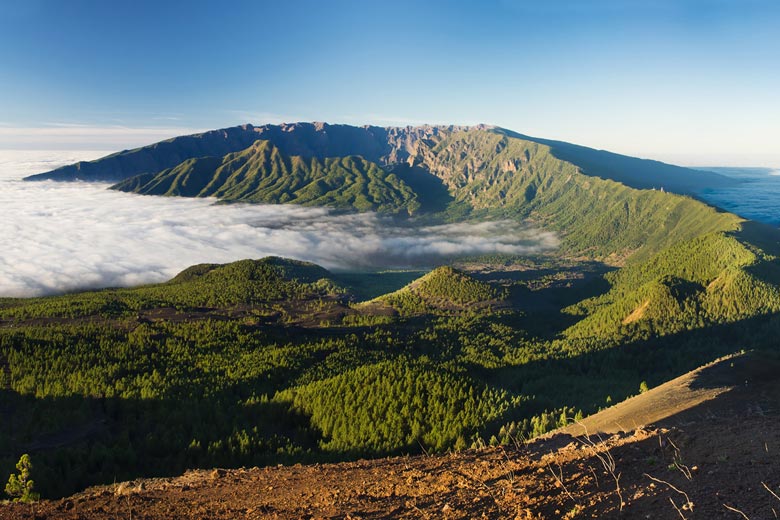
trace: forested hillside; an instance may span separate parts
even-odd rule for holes
[[[535,140],[490,127],[424,127],[397,129],[301,124],[244,128],[184,137],[52,172],[44,178],[124,178],[116,189],[169,196],[214,196],[226,202],[294,203],[388,213],[409,230],[423,225],[507,219],[558,234],[560,249],[538,258],[501,254],[452,259],[459,267],[431,265],[429,273],[331,272],[313,264],[277,258],[192,266],[167,283],[29,299],[0,299],[0,474],[8,474],[23,452],[35,461],[35,480],[44,496],[62,496],[88,485],[142,476],[173,475],[191,467],[242,466],[345,459],[422,451],[433,452],[514,441],[537,435],[742,348],[776,350],[780,323],[780,231],[758,226],[684,195],[631,187],[653,173],[658,165],[644,163],[632,173],[636,160]],[[662,167],[664,182],[686,170]]]
[[[368,303],[365,308],[378,305],[382,307],[386,306],[403,315],[409,316],[413,315],[458,313],[467,310],[484,310],[490,306],[501,307],[506,297],[505,291],[499,290],[447,265],[435,269],[431,272],[400,290],[382,296]]]
[[[692,240],[679,243],[655,255],[644,263],[631,265],[607,275],[611,288],[607,293],[578,303],[565,311],[586,317],[565,332],[568,339],[587,342],[590,337],[601,343],[611,337],[615,344],[637,337],[644,338],[710,327],[718,323],[731,322],[780,312],[780,264],[777,257],[740,240],[733,234],[715,233],[703,235]]]
[[[654,386],[718,356],[743,349],[774,349],[780,328],[776,258],[740,235],[715,233],[686,242],[598,279],[549,279],[550,261],[516,272],[523,259],[480,259],[493,276],[441,268],[373,302],[359,303],[351,287],[362,275],[337,275],[310,264],[273,258],[229,264],[193,266],[166,284],[33,299],[0,300],[0,359],[3,369],[0,450],[3,472],[9,472],[21,452],[30,452],[36,463],[36,481],[45,496],[61,496],[90,484],[146,476],[175,474],[192,467],[242,466],[301,461],[338,460],[395,453],[457,449],[534,436],[638,392],[641,382]],[[560,302],[560,309],[518,310],[536,299]],[[578,304],[565,306],[567,294],[577,295]],[[380,312],[378,301],[395,309],[393,313]],[[524,273],[514,282],[512,272]]]

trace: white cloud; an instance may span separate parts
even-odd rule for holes
[[[32,296],[85,288],[134,285],[167,280],[189,265],[207,262],[222,263],[241,259],[277,255],[311,261],[332,269],[418,266],[429,265],[457,255],[492,253],[526,254],[555,248],[558,243],[554,234],[540,232],[511,221],[417,227],[399,226],[374,214],[336,214],[324,208],[307,208],[290,205],[214,205],[212,200],[139,196],[106,190],[108,185],[92,183],[24,182],[20,178],[81,159],[94,159],[104,152],[0,152],[0,222],[4,222],[0,240],[0,296]]]

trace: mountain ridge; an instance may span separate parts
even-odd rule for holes
[[[118,152],[94,161],[82,162],[26,177],[27,180],[55,180],[120,181],[136,175],[159,172],[193,158],[224,155],[245,149],[258,139],[269,140],[286,154],[320,158],[349,155],[360,155],[370,161],[385,166],[407,162],[414,164],[426,146],[435,145],[443,136],[462,131],[489,131],[550,146],[561,158],[575,164],[588,174],[612,179],[639,189],[657,187],[680,193],[691,193],[694,186],[707,181],[712,187],[735,182],[722,175],[669,165],[658,161],[645,160],[554,140],[533,137],[495,126],[483,124],[471,126],[449,125],[429,125],[400,127],[356,126],[337,124],[299,122],[256,126],[248,124],[173,138],[139,148]],[[662,178],[649,180],[627,175],[626,169],[637,169],[645,174],[663,172]],[[680,179],[684,174],[689,180]]]
[[[257,140],[244,150],[227,154],[221,158],[209,157],[189,159],[175,167],[156,174],[143,174],[129,178],[113,186],[112,189],[148,195],[199,197],[216,197],[225,202],[286,203],[356,209],[360,211],[378,210],[392,213],[405,212],[411,216],[420,208],[416,195],[409,186],[393,174],[359,156],[352,155],[324,159],[285,155],[269,141]]]
[[[256,140],[245,149],[220,156],[191,158],[163,171],[131,176],[112,188],[145,195],[214,196],[225,202],[299,203],[359,211],[371,210],[396,214],[416,215],[419,210],[435,220],[454,221],[505,218],[520,220],[556,231],[563,237],[561,252],[621,263],[628,257],[642,258],[676,242],[709,232],[736,230],[739,219],[686,196],[655,190],[634,188],[648,171],[658,170],[665,180],[675,174],[711,177],[707,174],[571,145],[567,153],[579,156],[586,150],[584,163],[590,170],[556,156],[561,145],[542,144],[506,130],[482,125],[474,127],[434,126],[396,128],[299,123],[288,125],[245,126],[241,132],[251,132]],[[273,151],[274,165],[252,159],[268,147]],[[631,172],[635,164],[640,168],[638,176]]]

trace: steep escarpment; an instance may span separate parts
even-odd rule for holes
[[[450,127],[382,128],[302,123],[254,128],[260,139],[244,150],[225,155],[189,159],[171,168],[126,179],[113,188],[129,192],[173,196],[217,197],[225,201],[303,204],[411,215],[421,212],[445,221],[505,218],[523,220],[561,235],[561,252],[620,264],[627,258],[642,260],[673,244],[708,233],[735,231],[741,219],[718,211],[692,198],[659,190],[640,190],[608,178],[617,170],[624,180],[637,175],[651,178],[653,166],[629,157],[615,163],[606,152],[590,154],[587,173],[577,163],[560,159],[554,147],[492,127]],[[695,176],[699,173],[658,163],[659,175],[668,181],[669,171]],[[605,161],[605,176],[594,158]],[[637,164],[642,168],[638,174],[630,169]]]
[[[369,126],[330,125],[325,123],[295,123],[289,124],[255,126],[248,124],[196,134],[177,137],[139,148],[121,151],[93,161],[84,161],[27,177],[27,180],[94,181],[120,181],[140,174],[155,174],[178,165],[190,159],[205,157],[221,157],[227,154],[244,150],[257,140],[270,141],[286,155],[320,159],[353,155],[359,155],[369,161],[386,165],[406,162],[411,155],[415,155],[420,146],[429,146],[448,132],[466,128],[454,126],[431,126],[392,128]]]
[[[391,213],[403,212],[410,215],[417,211],[420,205],[413,190],[395,175],[356,155],[323,159],[286,155],[268,141],[259,140],[245,150],[220,157],[209,157],[187,160],[177,166],[155,174],[146,174],[130,178],[114,186],[114,189],[148,195],[203,197],[214,197],[227,202],[290,203],[351,209],[363,211],[375,210]]]
[[[436,147],[449,136],[462,132],[493,133],[549,147],[557,159],[571,163],[588,175],[614,180],[635,188],[660,188],[679,193],[694,193],[700,186],[716,187],[733,181],[724,176],[621,155],[562,142],[522,135],[505,129],[484,125],[468,127],[451,125],[394,127],[331,125],[324,123],[294,123],[289,124],[254,126],[250,124],[174,138],[136,149],[122,151],[94,161],[82,162],[28,177],[32,180],[66,180],[117,181],[145,173],[158,173],[190,159],[209,156],[218,157],[245,149],[256,140],[269,140],[285,155],[322,158],[357,155],[383,166],[402,165],[433,167],[436,163]],[[483,151],[499,153],[500,149],[488,149]]]
[[[680,241],[715,231],[732,231],[738,228],[740,219],[685,196],[654,190],[638,190],[617,182],[585,174],[575,164],[558,159],[549,146],[485,130],[466,130],[452,133],[415,160],[445,183],[454,198],[453,207],[468,207],[473,214],[525,219],[555,230],[563,236],[562,248],[565,252],[618,261],[629,256],[640,259]]]
[[[669,246],[707,233],[735,231],[741,220],[678,193],[689,193],[695,184],[717,185],[727,181],[721,176],[552,141],[543,140],[484,125],[470,127],[448,126],[391,127],[332,125],[321,123],[297,123],[256,127],[249,125],[182,137],[31,177],[35,179],[123,179],[114,189],[143,194],[216,198],[231,202],[292,203],[406,215],[424,213],[435,220],[447,221],[507,218],[526,221],[561,235],[561,253],[621,264],[628,258],[645,259]]]
[[[177,137],[139,148],[121,151],[93,161],[84,161],[61,167],[51,171],[30,176],[26,180],[89,181],[116,182],[133,176],[153,172],[158,172],[175,166],[191,158],[206,156],[218,156],[244,149],[257,139],[255,128],[251,125],[243,125],[237,127],[215,130],[197,134]]]

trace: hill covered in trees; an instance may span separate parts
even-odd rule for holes
[[[654,386],[717,357],[744,349],[776,350],[775,338],[780,329],[776,257],[745,239],[742,232],[703,236],[596,278],[549,280],[553,259],[527,266],[522,259],[481,259],[483,269],[469,274],[444,266],[371,302],[361,303],[352,287],[361,274],[340,275],[309,264],[275,258],[189,268],[168,283],[130,289],[114,289],[43,298],[0,300],[0,356],[3,372],[0,448],[3,471],[11,471],[21,452],[29,452],[36,465],[36,482],[45,496],[61,496],[91,484],[147,476],[172,475],[193,467],[266,465],[284,462],[337,460],[420,451],[436,452],[532,437],[637,393],[642,382]],[[535,299],[558,302],[558,309],[529,307],[523,303]],[[378,312],[378,301],[395,312]]]
[[[561,247],[549,255],[531,259],[507,254],[457,259],[458,268],[432,265],[429,273],[339,273],[299,261],[274,258],[192,266],[165,284],[28,299],[0,299],[0,415],[0,474],[10,472],[21,453],[31,453],[40,490],[47,496],[60,496],[89,485],[146,476],[174,475],[192,467],[239,466],[330,460],[500,444],[537,435],[616,402],[722,356],[744,349],[775,350],[780,324],[780,232],[715,209],[684,194],[693,182],[721,182],[720,177],[532,138],[490,127],[383,128],[298,124],[237,128],[184,137],[50,172],[37,178],[118,180],[117,189],[170,196],[215,196],[226,202],[298,203],[391,213],[405,225],[510,219],[557,233]]]
[[[505,291],[497,289],[489,284],[475,279],[467,274],[448,266],[443,266],[435,269],[426,275],[397,291],[380,297],[367,304],[367,308],[373,305],[386,306],[403,315],[447,313],[460,312],[468,309],[473,310],[483,310],[492,305],[500,306],[506,299]]]

